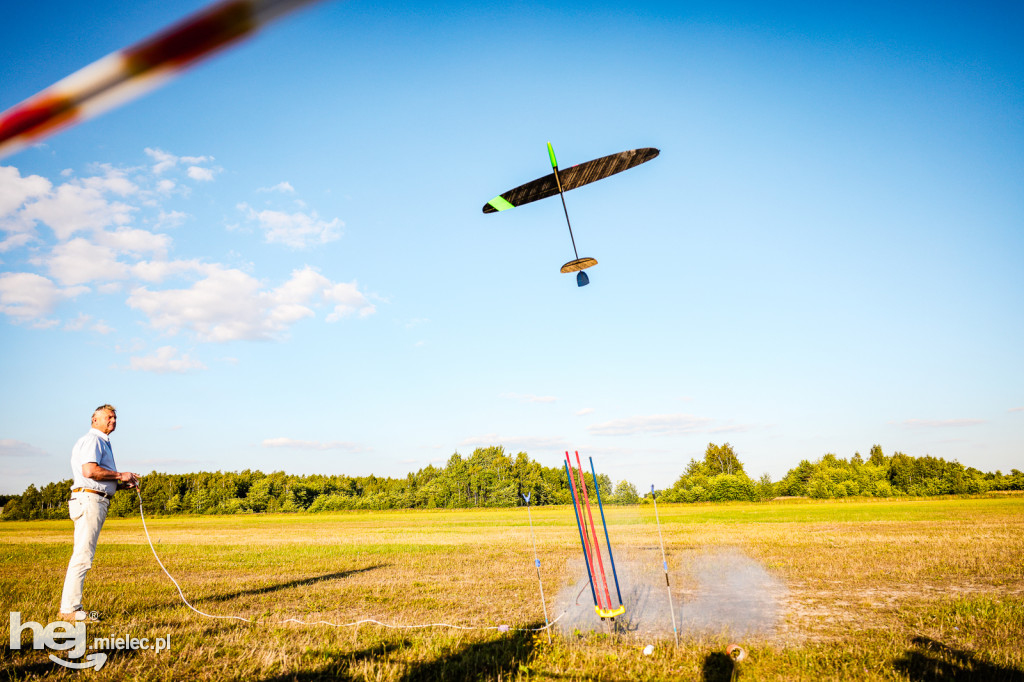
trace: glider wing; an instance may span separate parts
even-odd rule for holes
[[[568,191],[629,169],[653,159],[659,155],[659,150],[654,148],[642,148],[621,152],[596,159],[558,171],[563,191]],[[483,206],[483,213],[491,213],[508,209],[555,195],[559,192],[554,172],[508,191],[496,197]]]

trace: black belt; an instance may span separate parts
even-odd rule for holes
[[[112,499],[113,496],[106,493],[105,492],[87,488],[74,488],[70,491],[73,493],[78,492],[88,492],[100,495],[106,499]]]

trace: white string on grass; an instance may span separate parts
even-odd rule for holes
[[[533,628],[512,628],[506,625],[492,626],[465,626],[446,623],[434,623],[407,625],[385,623],[374,619],[364,619],[340,624],[322,620],[314,622],[308,622],[293,618],[277,621],[279,624],[292,623],[309,626],[324,625],[341,628],[346,627],[352,627],[364,624],[372,624],[391,629],[420,629],[438,627],[471,631],[491,630],[523,632],[539,632],[547,630],[552,627],[569,611],[568,607],[555,619],[543,627]],[[205,617],[217,619],[236,620],[249,623],[256,623],[254,619],[231,615],[224,616],[206,613],[194,607],[186,598],[180,585],[165,567],[157,554],[148,530],[143,511],[141,494],[136,487],[139,504],[140,516],[146,537],[154,557],[166,576],[170,579],[177,589],[182,602],[194,612]]]

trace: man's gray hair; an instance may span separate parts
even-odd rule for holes
[[[109,411],[116,415],[116,409],[112,405],[108,404],[104,404],[96,408],[93,413],[93,418],[95,418],[96,414],[102,411]]]

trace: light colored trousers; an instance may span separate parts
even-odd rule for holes
[[[72,493],[69,503],[69,514],[74,523],[74,550],[68,566],[62,594],[60,612],[67,614],[83,610],[82,599],[85,576],[91,567],[99,535],[107,514],[110,501],[102,496],[86,492]]]

